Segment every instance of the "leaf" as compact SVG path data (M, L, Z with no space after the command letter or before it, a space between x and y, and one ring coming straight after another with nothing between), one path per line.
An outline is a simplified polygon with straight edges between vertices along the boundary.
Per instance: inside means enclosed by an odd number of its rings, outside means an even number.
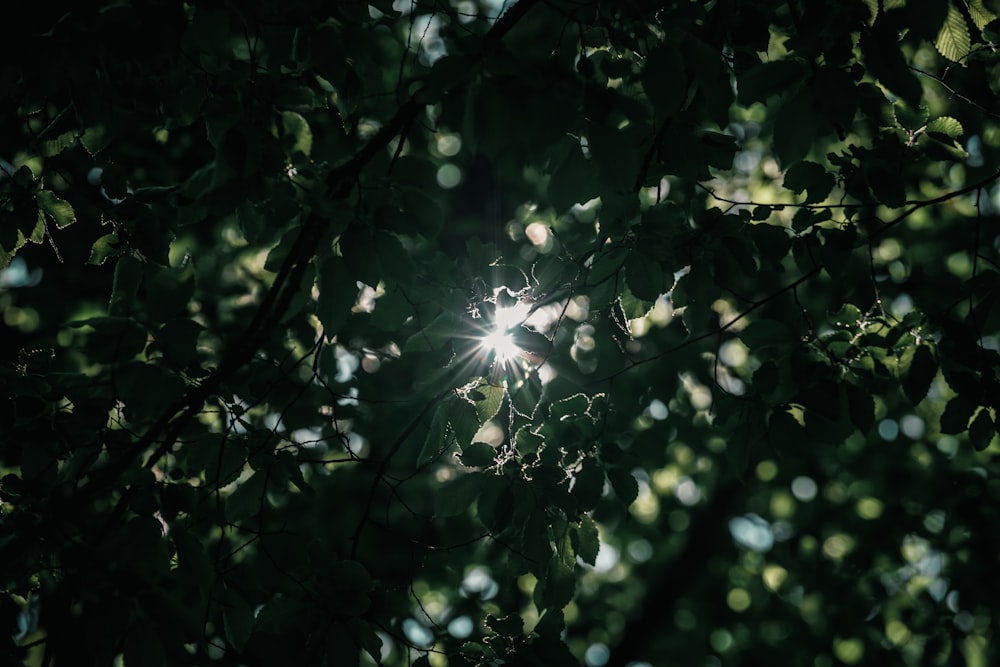
M471 327L470 323L450 312L445 311L440 314L423 329L410 337L404 345L403 352L410 352L432 351L437 350L447 343L457 338L469 335Z
M739 337L749 349L752 354L758 354L762 352L768 352L768 358L789 351L795 340L790 328L783 322L776 320L769 320L765 319L753 321L739 333Z
M162 642L152 623L143 615L132 621L127 631L123 649L123 658L125 667L163 667L166 663L164 647Z
M628 469L619 467L608 469L607 474L608 478L616 494L626 506L631 505L638 495L638 484L636 479Z
M819 164L809 161L801 161L792 165L787 171L784 178L784 186L793 192L800 193L806 189L808 193L804 203L815 203L823 201L830 193L835 183L834 176L828 172Z
M902 207L906 202L905 184L899 174L889 168L886 164L876 162L868 167L866 171L869 185L873 193L880 202L892 208Z
M790 165L806 157L812 147L819 128L815 120L811 91L805 89L786 100L777 111L774 118L773 150L783 166Z
M482 489L483 472L469 472L459 475L442 486L434 495L435 514L442 517L456 516L465 513L474 505Z
M659 262L655 261L640 250L636 249L630 252L625 262L626 281L632 293L638 298L652 303L665 291L667 286L663 270Z
M971 0L967 5L971 17L975 25L980 31L984 31L988 25L997 19L997 15L993 12L985 7L982 0Z
M496 634L507 637L520 637L524 629L524 622L521 614L510 614L500 619L492 614L488 614L485 620L485 624Z
M906 349L899 364L907 369L902 381L903 390L908 399L915 405L921 402L927 394L938 369L938 361L931 347L923 344Z
M910 71L899 47L898 32L886 22L878 21L870 32L862 35L861 46L865 62L870 72L890 90L914 108L919 107L923 92L921 84L914 73Z
M480 424L482 424L496 416L503 402L505 395L505 389L501 386L486 384L481 384L476 389L480 397L473 399Z
M291 155L298 152L306 156L311 155L313 143L313 135L308 123L302 115L293 111L280 111L287 153Z
M851 422L860 433L864 435L870 434L874 428L875 420L875 403L871 393L851 383L845 383L845 390Z
M142 281L142 263L130 256L123 256L116 262L112 287L108 308L109 315L116 316L127 316L131 314L135 306L136 296Z
M536 605L540 602L539 609L563 609L572 601L576 587L576 578L573 566L566 564L562 558L554 558L549 561L543 584L540 588L541 592L540 601L536 595Z
M553 170L548 186L548 194L553 207L558 211L566 211L575 204L585 202L598 195L596 180L596 168L594 162L586 158L583 153L578 141L572 140L563 159Z
M644 91L654 107L657 120L671 116L679 110L687 96L688 90L683 59L677 49L668 42L659 44L647 54L640 77Z
M88 261L88 264L95 265L102 265L108 258L118 256L124 252L125 246L120 242L116 233L110 233L100 237L93 243Z
M73 208L68 202L56 196L52 191L46 190L42 190L36 195L36 200L39 207L55 224L57 228L61 229L73 224L76 220Z
M147 331L131 318L117 317L97 317L86 320L69 323L71 327L78 327L89 326L94 330L87 336L86 350L93 361L102 362L122 361L132 358L146 346Z
M580 558L586 563L591 565L595 565L600 547L599 532L596 524L592 518L586 514L581 515L579 525L574 527L575 549Z
M808 70L808 65L805 60L795 57L759 63L749 68L737 76L738 102L744 106L749 106L755 102L765 102L770 98L786 93L800 83Z
M253 629L254 619L253 611L244 598L232 589L228 587L223 610L224 629L227 641L238 651L242 651L249 640Z
M352 617L347 620L347 626L350 632L351 639L360 645L363 650L369 654L373 661L380 664L383 644L381 637L372 629L370 624L361 618L357 617Z
M982 407L969 426L968 436L971 442L976 451L982 451L988 448L997 431L995 422L991 417L990 412L988 408Z
M969 421L978 406L973 402L961 395L957 395L949 401L940 419L940 430L942 434L956 435L966 431L969 425Z
M463 464L468 467L488 467L494 464L495 457L495 451L493 447L488 444L480 442L476 442L464 448L460 458Z
M374 236L375 250L382 268L383 278L391 281L396 284L409 285L417 274L416 267L410 255L403 246L398 238L392 234L380 232Z
M355 304L358 292L357 283L352 277L346 262L340 256L328 255L319 264L317 280L318 294L316 309L316 315L323 326L324 335L328 338L333 338L341 329L350 317L352 308Z
M580 470L573 475L573 483L571 494L576 498L579 508L584 511L588 511L596 506L602 496L605 482L604 471L593 458L586 458L583 463Z
M169 362L182 366L185 366L196 358L198 351L197 347L199 337L206 329L194 319L178 318L164 324L155 337L157 344Z
M76 144L80 134L79 130L74 129L62 133L53 139L46 140L41 142L41 152L43 157L52 157L61 153Z
M935 47L942 56L954 62L961 62L968 56L970 49L970 37L967 25L962 13L953 4L949 4L947 15L935 41Z
M147 291L145 306L150 317L158 321L166 321L178 315L187 314L189 303L193 297L195 286L195 273L192 261L188 261L181 267L156 267L152 265L147 265L148 271L145 283Z
M255 471L248 479L240 483L225 501L225 513L227 520L231 523L236 523L256 515L261 508L264 501L267 486L268 474L265 469Z
M791 240L785 228L780 226L763 223L750 226L750 233L762 259L774 264L780 264L787 254L791 246Z
M590 407L590 400L585 394L579 393L554 402L549 409L550 417L557 420L561 420L569 416L585 415Z
M179 567L185 574L187 581L195 591L207 591L211 588L214 567L201 542L185 530L176 528L171 530L170 534L176 548Z
M926 132L940 134L953 139L961 136L964 132L961 122L954 118L949 116L941 116L929 122L926 126Z
M767 437L774 450L785 455L801 455L802 449L808 442L808 435L805 428L789 411L780 409L772 412L768 420L768 430Z
M441 402L436 408L423 445L417 457L417 465L422 466L435 460L443 454L450 444L450 440L447 436L446 429L448 421L448 402Z

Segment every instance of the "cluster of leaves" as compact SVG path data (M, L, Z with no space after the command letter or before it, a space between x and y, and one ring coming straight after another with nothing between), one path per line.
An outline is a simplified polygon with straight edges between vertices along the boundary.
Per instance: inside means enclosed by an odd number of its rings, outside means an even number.
M521 0L517 2L149 2L30 8L1 65L0 302L4 312L0 407L0 618L6 659L27 664L571 665L903 662L907 664L986 664L995 659L992 572L997 517L1000 309L997 299L1000 124L997 9L985 0L855 0L844 2Z

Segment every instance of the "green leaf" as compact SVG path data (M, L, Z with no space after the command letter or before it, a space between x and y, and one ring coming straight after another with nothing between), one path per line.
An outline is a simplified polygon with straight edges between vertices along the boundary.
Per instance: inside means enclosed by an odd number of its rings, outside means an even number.
M340 256L328 255L319 262L317 280L318 294L316 309L316 315L323 326L324 334L327 338L333 338L348 320L357 298L358 288L345 261Z
M147 331L132 319L121 317L97 317L86 320L70 323L71 327L80 327L89 326L94 330L88 335L86 348L92 359L98 362L122 361L130 359L143 350L147 340Z
M768 430L767 437L774 450L784 455L793 455L798 456L802 454L802 448L808 443L808 435L804 426L787 410L774 410L768 419Z
M954 118L949 116L941 116L929 122L926 126L927 133L935 133L940 134L952 139L961 136L964 132L961 122Z
M423 445L417 457L417 465L422 466L435 460L443 454L449 447L451 440L447 436L446 428L448 421L448 402L441 402L436 408Z
M947 15L935 41L935 47L942 56L954 62L961 62L968 56L970 49L970 36L965 19L957 7L953 4L949 4Z
M982 407L973 419L969 426L969 439L976 451L982 451L989 447L990 444L997 432L996 425L990 414L989 408Z
M417 274L416 267L410 255L403 246L398 238L392 234L379 232L374 238L375 249L383 272L383 278L396 284L407 285L411 284Z
M149 316L158 321L166 321L180 314L187 314L189 303L193 297L195 286L193 261L189 260L179 267L156 267L147 263L148 271L146 281L147 297L145 304Z
M95 265L102 265L108 258L118 256L124 252L125 246L120 242L116 233L110 233L100 237L93 243L88 261L88 264Z
M853 384L845 383L845 389L851 422L860 433L864 435L870 434L874 428L875 422L875 403L871 393Z
M341 255L347 263L351 273L356 279L370 286L377 286L383 275L383 269L375 239L370 229L365 225L355 221L344 232L340 237L338 243Z
M902 382L903 390L909 400L915 405L921 402L927 394L938 369L938 362L932 348L928 345L921 344L908 348L903 354L900 361L900 366L906 370Z
M783 321L763 319L753 321L739 333L739 337L749 349L752 354L758 355L766 352L765 358L770 358L784 354L795 344L795 338L790 328Z
M640 299L653 303L668 287L664 273L660 263L649 257L640 250L632 250L625 261L625 267L626 281L632 293Z
M181 318L169 321L161 327L155 338L157 344L169 362L181 366L185 366L196 358L198 351L197 347L199 337L206 328L192 319Z
M580 522L578 526L574 526L574 545L577 553L584 562L594 566L600 547L599 532L595 522L589 515L583 514L580 518Z
M247 519L257 514L263 506L267 486L268 474L264 469L256 471L247 479L239 483L237 487L225 501L225 514L228 521L233 524Z
M370 624L361 618L357 617L352 617L347 620L347 626L350 632L351 639L358 643L365 652L377 663L381 663L381 658L383 642L379 635L374 631Z
M760 254L761 258L773 264L780 264L786 256L791 246L791 240L785 228L780 226L763 223L750 226L750 234Z
M997 19L997 15L992 11L985 7L982 0L971 0L967 5L971 17L975 25L980 31L984 31L988 25Z
M214 572L214 567L201 542L187 531L181 528L173 528L170 534L176 548L179 566L186 576L188 582L193 590L206 592L210 589Z
M579 393L555 402L550 406L549 411L550 417L556 420L562 420L570 416L585 415L590 407L590 400L585 394Z
M311 155L313 144L313 135L308 123L302 115L293 111L280 111L286 150L290 155L299 152L306 156Z
M542 585L540 586L541 596L536 596L536 605L540 602L539 609L563 609L571 602L575 593L576 585L575 571L572 565L565 563L562 558L554 558L549 561L547 570Z
M914 73L908 69L908 65L899 47L898 33L888 22L878 21L870 32L862 35L861 46L865 61L871 74L877 78L890 90L914 108L919 107L923 92L921 84Z
M670 42L661 43L647 54L640 77L646 95L652 103L658 120L670 117L678 111L689 93L684 61L678 51Z
M76 144L80 134L79 130L74 129L62 133L53 139L46 140L41 142L41 152L43 157L52 157L61 153Z
M469 472L460 475L442 485L440 489L434 495L435 514L442 517L456 516L465 513L474 505L482 490L482 482L484 473L478 472Z
M631 505L638 495L638 485L637 481L629 469L619 467L615 467L607 470L607 476L616 494L626 506Z
M744 106L749 106L756 102L764 103L770 98L786 93L797 86L808 71L808 63L803 59L795 57L758 63L741 73L737 77L738 101Z
M246 646L252 633L254 621L254 611L243 597L231 588L227 588L223 612L224 628L227 641L238 651L242 651Z
M404 345L403 352L410 352L433 351L454 340L469 336L472 329L471 323L450 312L442 312L423 329L410 337Z
M482 424L491 419L498 413L505 397L505 389L501 386L485 383L476 387L477 397L473 399L476 411L479 419L479 423Z
M579 471L574 474L571 494L576 498L579 508L584 511L592 509L596 506L602 496L605 482L604 471L593 458L586 458Z
M799 193L806 189L808 193L804 203L815 203L823 201L830 193L835 183L834 176L828 172L820 165L814 162L802 161L791 166L786 173L784 179L784 186L794 192Z
M524 624L523 619L520 614L511 614L501 618L488 614L485 620L485 624L496 634L507 637L520 637L524 629Z
M61 229L73 224L76 220L73 208L69 203L55 195L52 191L46 190L42 190L36 195L36 200L39 207L55 224L57 228Z
M561 162L554 168L548 184L548 194L553 207L558 211L566 211L575 204L586 202L598 195L595 163L585 157L577 140L568 139L569 145Z
M164 667L167 663L163 644L152 622L147 619L144 614L133 620L127 631L123 649L123 658L125 667Z
M956 435L966 431L969 425L969 422L978 406L973 402L961 395L957 395L948 402L940 419L940 431L944 434Z
M115 265L114 276L108 308L109 315L116 316L126 316L132 314L135 304L137 293L142 281L143 266L139 261L130 256L121 256Z
M488 444L480 442L476 442L464 448L460 458L463 464L468 467L488 467L494 464L495 457L495 451L493 447Z
M785 100L774 116L773 150L783 166L790 165L806 157L812 147L819 128L815 118L814 101L810 91L806 89Z

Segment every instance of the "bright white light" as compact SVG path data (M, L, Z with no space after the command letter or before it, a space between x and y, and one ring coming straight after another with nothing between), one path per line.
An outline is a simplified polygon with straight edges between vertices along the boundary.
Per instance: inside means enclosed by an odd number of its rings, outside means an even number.
M518 302L509 307L497 308L495 312L495 323L497 331L505 331L517 325L521 324L528 315L530 311L530 305L522 302Z
M485 336L480 344L484 349L495 353L497 362L505 363L517 357L521 350L514 342L512 335L498 328L495 331Z
M509 307L495 309L494 330L482 338L481 346L484 350L495 353L497 362L505 364L516 358L523 351L515 344L513 335L509 333L510 329L523 323L524 319L530 311L530 304L518 302Z

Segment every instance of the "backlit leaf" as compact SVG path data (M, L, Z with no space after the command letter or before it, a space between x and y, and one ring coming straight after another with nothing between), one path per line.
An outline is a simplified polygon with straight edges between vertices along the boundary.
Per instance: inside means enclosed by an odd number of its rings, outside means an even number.
M968 56L970 48L970 37L966 21L960 10L953 4L949 4L947 15L935 41L935 46L941 55L954 62L961 62Z

